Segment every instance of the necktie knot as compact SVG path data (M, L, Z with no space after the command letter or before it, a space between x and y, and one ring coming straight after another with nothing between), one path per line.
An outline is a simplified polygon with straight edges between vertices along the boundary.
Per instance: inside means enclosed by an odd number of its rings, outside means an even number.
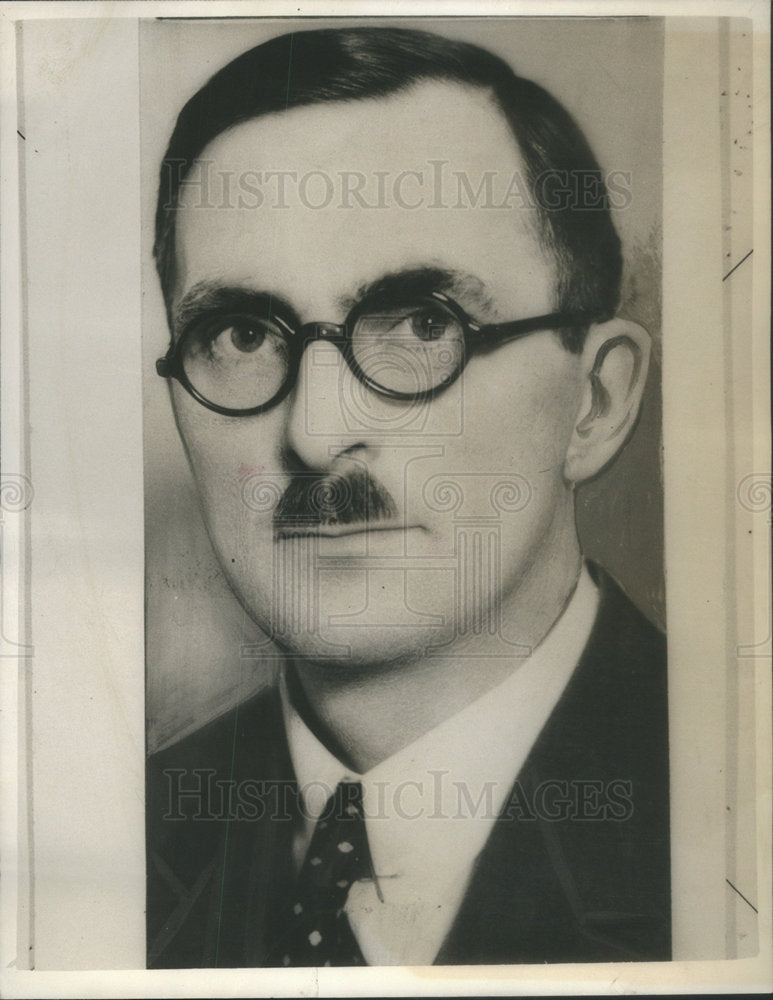
M322 907L335 908L342 906L351 884L370 873L370 861L362 802L362 788L359 783L341 782L329 799L317 822L299 877L299 895L306 896L306 902Z

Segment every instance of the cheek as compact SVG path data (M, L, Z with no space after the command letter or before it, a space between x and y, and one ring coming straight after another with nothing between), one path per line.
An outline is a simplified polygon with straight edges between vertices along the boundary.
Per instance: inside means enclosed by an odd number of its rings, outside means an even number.
M191 401L177 398L174 402L176 420L198 490L207 522L218 547L228 544L223 532L240 533L245 522L262 521L264 500L267 493L283 488L280 457L280 435L278 422L272 413L252 418L230 418L219 415Z
M565 513L571 503L571 491L563 476L564 462L580 398L576 359L562 354L544 359L537 378L511 364L507 370L496 355L472 360L463 377L461 434L436 439L443 452L413 463L407 494L409 512L431 530L420 541L429 556L456 556L460 531L475 545L493 533L503 567L528 556L549 534L556 518ZM451 390L434 401L439 422L441 410L458 405ZM481 535L476 543L470 533Z
M516 472L524 476L561 475L580 400L580 392L577 378L578 360L563 353L556 358L549 356L529 367L525 364L515 365L512 358L505 357L499 365L491 364L496 355L473 360L465 374L464 395L464 424L459 443L467 461L478 468L493 472L503 471Z

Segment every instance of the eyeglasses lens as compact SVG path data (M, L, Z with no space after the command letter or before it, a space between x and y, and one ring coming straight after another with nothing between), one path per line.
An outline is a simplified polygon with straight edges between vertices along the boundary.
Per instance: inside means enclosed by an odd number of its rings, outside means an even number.
M464 330L458 318L441 304L420 302L364 314L357 320L352 335L352 350L355 361L370 383L387 391L409 396L428 392L452 381L462 364L464 355Z
M187 338L183 348L182 363L187 379L199 394L210 402L229 409L250 409L268 402L279 392L288 375L290 360L289 342L283 332L270 321L252 317L244 317L221 322L214 328L193 331Z

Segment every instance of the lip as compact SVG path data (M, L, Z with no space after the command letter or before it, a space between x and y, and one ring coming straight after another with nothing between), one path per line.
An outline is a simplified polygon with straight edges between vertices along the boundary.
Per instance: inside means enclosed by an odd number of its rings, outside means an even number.
M275 533L275 540L290 540L301 537L314 537L328 539L333 539L362 534L370 534L394 532L404 533L417 529L421 526L389 523L379 523L355 522L350 524L334 525L315 525L311 527L300 526L295 528L281 526Z

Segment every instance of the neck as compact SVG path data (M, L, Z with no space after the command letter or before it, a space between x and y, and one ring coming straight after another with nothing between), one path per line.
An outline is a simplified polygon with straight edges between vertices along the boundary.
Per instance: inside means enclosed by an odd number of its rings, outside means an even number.
M501 656L501 637L481 633L457 640L443 656L418 657L381 670L370 668L360 671L308 661L299 662L294 674L293 700L309 726L341 761L363 774L468 705L511 675L521 661L514 646L514 656ZM575 535L572 544L563 549L558 559L540 561L501 602L500 619L504 624L508 642L533 650L542 641L563 612L575 588L582 560ZM474 661L470 657L470 647L474 648ZM495 646L500 655L492 655Z

